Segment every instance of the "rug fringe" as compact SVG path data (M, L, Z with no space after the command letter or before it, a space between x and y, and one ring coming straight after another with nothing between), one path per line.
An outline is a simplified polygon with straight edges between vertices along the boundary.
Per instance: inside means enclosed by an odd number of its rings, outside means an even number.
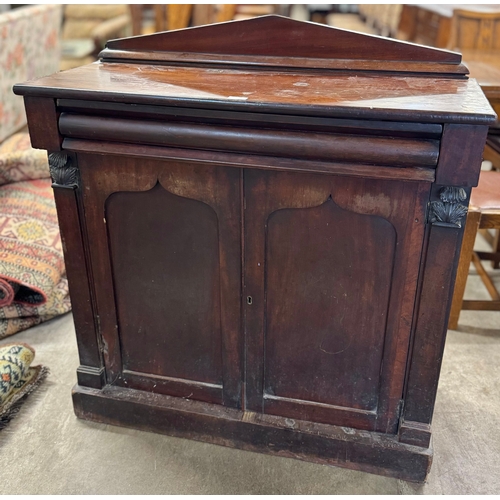
M8 424L19 412L23 404L30 394L34 392L47 377L50 371L48 367L42 366L35 381L31 383L29 388L25 394L12 404L13 405L0 416L0 431L4 429Z

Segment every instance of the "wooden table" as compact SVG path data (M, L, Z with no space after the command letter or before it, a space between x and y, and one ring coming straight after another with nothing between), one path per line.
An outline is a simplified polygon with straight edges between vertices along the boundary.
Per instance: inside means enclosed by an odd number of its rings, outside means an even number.
M500 55L499 51L488 51L470 50L468 51L462 51L463 61L465 65L469 68L470 73L470 77L475 78L478 82L493 108L500 117Z
M99 62L14 87L24 97L33 147L47 149L65 252L81 364L72 400L79 418L127 426L251 450L374 472L413 481L424 481L431 465L431 423L448 320L448 313L470 191L477 184L485 139L494 115L478 84L469 78L458 54L274 16L110 41Z

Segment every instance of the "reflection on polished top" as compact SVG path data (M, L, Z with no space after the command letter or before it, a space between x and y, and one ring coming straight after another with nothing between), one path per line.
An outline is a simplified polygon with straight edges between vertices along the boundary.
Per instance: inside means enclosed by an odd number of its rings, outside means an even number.
M299 112L305 107L323 107L328 112L337 115L334 108L348 107L352 108L377 109L378 117L384 108L388 113L409 110L419 112L428 118L450 114L456 120L459 114L484 115L485 119L494 114L475 80L432 79L415 77L366 76L258 71L246 71L189 67L173 67L154 65L95 63L38 80L31 85L38 87L37 95L49 94L58 98L75 98L77 92L80 99L84 96L89 99L122 102L138 102L174 105L189 100L213 102L227 106L213 106L219 109L231 107L238 103L266 105L270 108L282 107ZM28 82L21 87L31 86Z
M467 68L461 64L460 54L350 32L272 16L255 20L236 22L111 41L101 55L103 61L16 86L16 94L114 102L191 107L213 109L323 116L405 120L411 111L412 120L435 122L491 123L495 115L475 80L466 77ZM255 27L261 26L262 37L293 41L293 47L258 44L249 49L244 37L238 34L245 25L249 27L248 32L255 38ZM180 40L186 40L186 50L182 53ZM321 34L321 44L311 35L315 33ZM312 58L304 57L309 49Z
M477 80L488 99L500 101L500 51L490 50L467 50L463 52L463 57L471 72L471 75Z

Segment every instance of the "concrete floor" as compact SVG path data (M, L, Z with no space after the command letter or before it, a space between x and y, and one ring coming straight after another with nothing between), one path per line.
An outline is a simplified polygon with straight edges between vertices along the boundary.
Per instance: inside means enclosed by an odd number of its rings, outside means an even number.
M77 420L73 413L70 392L76 380L75 372L78 362L72 317L68 315L6 339L29 343L37 349L36 361L51 368L49 378L26 402L18 415L0 435L0 452L3 460L0 469L0 493L5 494L371 494L492 494L500 491L500 312L464 312L461 317L459 331L449 331L433 424L434 463L426 484L421 486L370 474L237 450L192 441ZM478 277L471 272L465 298L488 298Z

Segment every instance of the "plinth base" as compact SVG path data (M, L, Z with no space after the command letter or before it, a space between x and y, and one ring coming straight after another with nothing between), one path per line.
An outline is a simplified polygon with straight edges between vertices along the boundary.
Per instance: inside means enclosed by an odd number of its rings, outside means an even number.
M206 403L130 389L108 386L101 390L76 385L72 391L76 417L97 422L134 428L246 450L302 460L327 465L338 466L415 482L424 482L432 463L432 450L398 442L397 437L383 434L323 424L294 420L287 418L242 411Z

